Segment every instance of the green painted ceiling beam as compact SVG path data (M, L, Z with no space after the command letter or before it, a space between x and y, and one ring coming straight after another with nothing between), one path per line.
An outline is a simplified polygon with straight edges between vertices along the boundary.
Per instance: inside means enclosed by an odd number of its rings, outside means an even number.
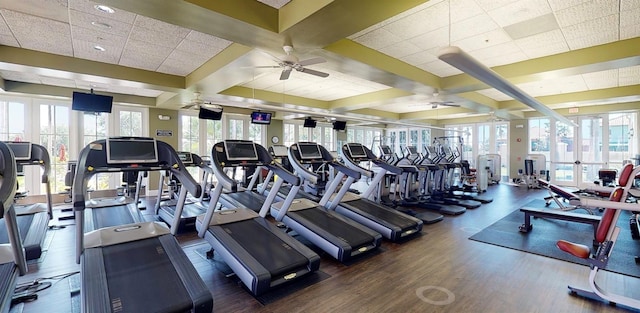
M496 67L491 69L511 82L517 84L535 81L543 79L570 76L596 71L601 71L632 66L640 64L640 56L638 48L640 44L640 37L634 38L577 50ZM442 79L442 89L455 92L472 91L491 88L467 74L459 74Z
M0 69L14 71L30 73L47 76L70 79L94 80L96 82L108 84L110 80L117 80L116 85L124 85L128 87L153 89L176 92L185 87L184 77L117 65L46 53L25 49L0 45Z
M221 95L243 98L249 105L254 99L258 102L264 102L277 105L295 108L299 108L303 107L329 110L329 102L301 97L300 97L262 90L255 90L251 88L235 86L220 92Z
M78 89L48 85L27 83L11 81L5 81L6 92L13 93L19 93L42 96L43 95L57 97L62 97L70 99L73 91L79 91ZM101 91L100 94L112 96L114 103L136 104L151 107L155 107L156 103L156 99L152 97L148 97L113 93Z
M197 69L185 77L185 86L188 88L206 79L225 66L253 50L252 48L234 43L206 62Z

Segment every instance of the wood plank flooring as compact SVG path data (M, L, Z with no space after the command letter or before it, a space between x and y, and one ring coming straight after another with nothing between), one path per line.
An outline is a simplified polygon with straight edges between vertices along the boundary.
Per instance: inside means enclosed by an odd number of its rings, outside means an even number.
M323 255L321 270L331 276L327 279L287 295L264 306L233 280L224 276L212 262L200 256L197 251L207 247L207 243L192 234L178 236L179 240L213 295L215 312L626 312L620 308L568 295L567 285L587 287L588 267L473 241L469 237L532 200L546 195L544 191L506 185L490 186L486 195L494 197L494 201L459 216L446 216L442 222L425 226L421 236L401 244L383 242L381 252L347 266ZM74 225L62 229L49 231L50 244L43 258L30 264L28 274L19 278L19 282L27 282L39 278L77 271L80 267L74 263ZM25 304L23 312L73 312L68 278L55 283L50 288L39 293L38 300ZM616 274L607 273L600 277L601 284L614 291L640 299L640 280ZM629 229L622 229L622 236L629 236Z

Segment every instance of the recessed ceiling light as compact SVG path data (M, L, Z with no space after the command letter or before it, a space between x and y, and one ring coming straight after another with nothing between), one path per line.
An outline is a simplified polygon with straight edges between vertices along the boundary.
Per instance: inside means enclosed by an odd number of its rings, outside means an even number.
M103 47L99 45L95 45L93 48L96 50L100 51L102 52L107 50Z
M92 25L100 27L109 29L113 27L112 26L108 24L100 22L94 21L91 22Z
M96 5L93 7L97 10L102 12L111 14L115 12L115 10L108 6L104 5Z

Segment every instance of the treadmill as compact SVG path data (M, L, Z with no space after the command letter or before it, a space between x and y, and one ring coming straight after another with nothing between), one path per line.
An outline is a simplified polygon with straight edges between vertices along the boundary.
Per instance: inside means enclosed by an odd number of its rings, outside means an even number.
M198 217L196 223L199 237L206 239L213 249L207 256L212 258L214 251L218 253L253 295L259 295L273 288L295 280L319 269L320 257L314 252L265 219L266 214L274 199L279 188L285 181L295 186L299 186L300 180L275 162L264 147L251 141L239 140L226 140L212 146L212 167L218 182L212 192L207 213ZM225 173L224 166L247 164L273 171L278 176L265 202L259 207L259 214L248 208L240 207L217 211L215 209L223 189L233 192L238 192L237 182ZM285 200L284 209L293 201L293 194Z
M52 217L52 203L50 181L49 176L51 172L51 166L50 157L45 147L40 145L28 142L5 142L14 154L18 175L24 175L22 169L26 166L38 166L42 168L43 172L41 182L45 185L46 199L46 203L39 203L23 205L14 205L17 217L18 227L23 243L27 260L39 259L42 254L42 248L48 227L49 221ZM0 243L9 243L9 238L3 225L4 221L0 219Z
M256 162L244 163L232 162L230 163L224 163L223 168L228 169L232 168L233 172L232 176L235 176L235 170L241 167L247 169L255 167L255 170L246 188L238 187L237 191L230 193L224 193L220 196L219 201L223 207L231 208L242 207L251 209L257 212L266 200L266 196L260 193L254 191L254 187L257 187L258 178L262 175L262 167L250 165Z
M0 312L4 313L9 312L16 283L17 276L26 274L27 268L26 260L18 227L15 210L13 204L17 182L17 178L16 164L11 149L4 143L0 142L0 218L5 225L1 227L7 234L9 244L0 244Z
M281 221L291 229L339 261L346 262L366 252L374 250L380 246L382 238L381 234L369 228L324 207L317 203L305 198L299 198L293 201L289 208L283 208L277 204L271 206L271 214L277 221ZM336 182L342 182L342 178L347 177L342 189L337 197L343 196L352 182L359 178L360 174L346 167L332 158L331 154L325 149L315 143L309 142L300 142L292 145L289 149L289 159L297 175L304 180L314 183L319 179L319 175L309 170L309 163L325 163L339 171L336 177ZM300 186L292 186L289 196L297 196ZM307 164L303 164L299 159L305 159Z
M288 157L288 148L283 145L274 145L269 148L269 151L272 155L276 161L280 161L284 168L291 172L295 172L295 171ZM296 198L305 198L314 202L320 202L320 197L304 191L298 189ZM264 181L265 183L258 187L257 191L261 194L265 194L268 193L269 182L271 181L272 176L271 176L267 176ZM291 186L287 185L282 185L278 191L278 198L284 199L291 191ZM317 184L317 181L313 182L307 181L304 177L300 177L302 180L301 185L306 187L306 184ZM271 172L269 172L269 175L274 174Z
M116 137L94 141L83 148L79 155L78 164L73 186L73 205L76 216L76 262L81 264L81 312L212 312L213 302L211 293L167 227L159 222L132 223L100 228L87 232L85 215L87 211L85 197L89 181L96 173L105 173L135 171L169 171L181 180L183 187L178 202L179 207L184 203L187 191L196 196L200 195L200 187L187 171L174 149L167 143L150 138L138 137ZM112 207L106 207L99 210L117 210Z
M208 175L213 174L211 167L207 166L199 155L189 152L179 151L178 154L185 167L196 167L203 170L200 186L203 191L199 198L191 198L186 199L181 215L177 217L178 221L176 228L172 227L171 231L174 235L182 232L195 230L195 221L197 216L206 213L207 207L201 202L202 196L206 187L207 179ZM156 213L160 219L169 225L174 225L175 213L177 201L175 198L168 201L161 201L162 197L158 196L156 203ZM159 194L162 194L163 182L166 174L163 172L160 178L159 189ZM182 183L178 181L178 184Z

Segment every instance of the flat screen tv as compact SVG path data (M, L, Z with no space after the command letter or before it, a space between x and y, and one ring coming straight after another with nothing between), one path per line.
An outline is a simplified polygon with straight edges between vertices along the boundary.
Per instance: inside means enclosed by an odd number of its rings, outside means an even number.
M272 114L268 112L262 112L256 111L251 113L251 123L256 124L260 124L269 125L271 122L271 118Z
M354 143L350 143L346 145L350 154L352 158L366 158L367 154L362 144Z
M157 144L155 139L151 138L121 139L123 138L110 138L106 140L107 163L112 164L126 164L149 163L157 163L158 159Z
M258 157L255 145L252 141L230 140L225 140L224 143L226 156L229 161L257 161Z
M193 163L193 160L192 153L183 151L178 151L177 153L181 161L185 164L189 164Z
M322 155L319 148L317 144L313 143L297 143L299 152L300 154L300 158L304 160L315 159L321 159Z
M102 112L111 113L112 110L113 98L112 96L100 95L92 93L73 92L72 99L72 110L87 112L101 113Z
M333 129L339 131L344 131L346 128L346 121L334 121L333 124Z
M221 120L223 111L221 109L218 113L218 111L209 110L201 107L199 111L199 116L198 114L199 119L212 120Z
M315 128L317 125L317 121L312 119L313 118L307 118L304 120L304 124L303 127L311 128Z
M14 154L16 162L17 161L27 161L31 160L31 153L32 149L31 144L30 142L6 142L7 146L11 149Z

